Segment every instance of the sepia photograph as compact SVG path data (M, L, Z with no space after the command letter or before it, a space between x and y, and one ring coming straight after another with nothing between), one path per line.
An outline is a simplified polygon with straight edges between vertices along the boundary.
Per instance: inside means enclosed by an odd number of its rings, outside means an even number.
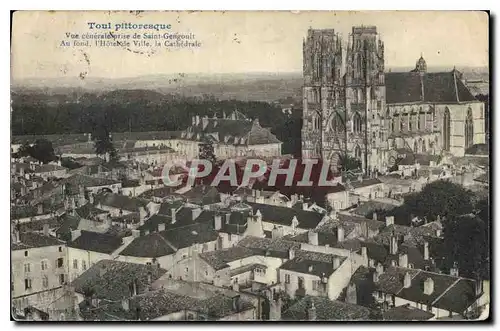
M17 322L247 321L292 322L474 322L490 320L491 236L490 143L491 139L489 11L14 11L11 17L10 112L10 317Z

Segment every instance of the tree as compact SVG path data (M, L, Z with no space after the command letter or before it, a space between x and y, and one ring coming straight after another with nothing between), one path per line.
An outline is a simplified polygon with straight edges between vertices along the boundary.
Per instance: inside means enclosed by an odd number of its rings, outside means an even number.
M33 149L30 143L28 142L24 142L19 148L17 152L17 155L20 157L32 156L32 151Z
M29 151L30 152L31 152L30 156L45 164L55 160L57 159L51 142L45 139L37 139L34 144Z
M115 161L117 158L117 152L113 144L111 136L109 130L105 126L101 126L94 134L94 143L95 151L97 156L105 155L109 155L109 161Z
M340 160L342 169L344 171L355 170L359 170L362 168L362 164L360 160L356 158L352 157L348 155L344 155L346 156L342 156Z
M472 213L467 215L455 216L445 222L443 231L444 239L445 249L441 251L445 264L445 268L450 268L456 262L458 265L460 276L476 279L478 276L482 279L489 279L489 267L490 263L489 256L489 244L488 225L481 219Z

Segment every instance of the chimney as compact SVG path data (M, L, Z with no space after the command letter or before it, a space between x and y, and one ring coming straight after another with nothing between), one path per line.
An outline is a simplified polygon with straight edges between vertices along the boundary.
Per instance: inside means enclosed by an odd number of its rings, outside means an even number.
M290 248L289 251L289 260L290 260L294 259L295 255L295 250L292 248Z
M394 225L394 216L386 216L386 225L387 227L391 225Z
M424 294L429 295L431 295L433 293L434 289L434 280L433 282L432 278L428 277L424 282Z
M140 237L140 230L135 229L133 230L132 231L132 237L135 238L136 238Z
M455 261L452 268L450 268L450 275L455 277L459 277L458 263L456 262Z
M411 276L409 272L406 272L404 276L404 288L410 288L411 286Z
M158 232L164 231L165 229L165 225L164 223L160 223L159 225L158 223Z
M399 256L399 267L406 268L408 268L408 255L406 254L400 253Z
M339 242L343 242L344 240L344 230L342 226L338 226L337 229L337 241Z
M194 116L192 116L192 125L195 126L196 124L196 117Z
M339 268L340 266L340 258L338 256L334 256L333 259L333 269L335 270Z
M43 233L45 236L49 236L49 225L50 224L46 223L44 224L43 225Z
M436 229L436 237L441 237L441 229Z
M231 213L226 213L225 222L227 224L229 224Z
M308 203L307 202L303 202L303 206L302 204L303 210L308 210Z
M372 219L375 221L377 221L377 213L375 212L373 212Z
M37 205L37 213L38 215L42 215L43 213L43 204L41 203Z
M311 305L309 309L308 307L307 314L307 316L309 321L315 321L317 318L316 309L314 304L315 303L311 301Z
M308 243L312 245L318 246L319 245L318 238L318 233L311 230L311 231L308 232Z
M483 292L483 284L482 280L478 277L475 280L475 291L476 297L479 297Z
M283 236L283 232L281 228L278 228L275 224L272 230L272 239L277 239L282 237Z
M234 282L232 285L232 290L236 292L239 292L239 284L238 282Z
M313 265L309 265L308 270L310 272L314 271L313 270Z
M398 250L398 244L397 239L394 233L392 233L390 239L390 254L394 255L397 254Z
M195 120L195 124L197 127L200 123L200 116L198 115L196 115Z
M426 241L424 241L424 260L429 260L429 243Z
M214 222L215 222L214 226L216 231L217 231L221 230L222 226L222 216L220 215L215 215Z
M174 224L176 223L176 208L171 208L171 223Z

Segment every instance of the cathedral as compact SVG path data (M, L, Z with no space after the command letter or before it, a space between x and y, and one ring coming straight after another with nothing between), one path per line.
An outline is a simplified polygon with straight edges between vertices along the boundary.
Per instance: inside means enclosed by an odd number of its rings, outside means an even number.
M384 72L384 44L378 35L375 26L353 27L348 39L345 58L343 54L343 40L333 29L309 29L303 44L303 104L302 157L307 158L321 158L339 167L345 155L358 159L365 174L387 171L402 155L417 154L464 156L467 149L473 145L485 143L484 104L475 99L464 83L461 73L455 69L445 72L427 72L427 64L422 56L418 59L414 70L407 72Z

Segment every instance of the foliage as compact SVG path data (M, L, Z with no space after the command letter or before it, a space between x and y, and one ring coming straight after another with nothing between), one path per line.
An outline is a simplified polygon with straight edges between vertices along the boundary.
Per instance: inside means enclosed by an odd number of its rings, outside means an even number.
M487 222L474 215L469 215L455 216L445 222L443 234L444 236L445 248L442 252L446 268L450 268L454 262L458 262L460 276L471 278L481 277L481 279L489 279L489 267L490 263L489 256L489 238Z
M96 130L93 135L94 139L94 143L96 155L101 156L99 155L104 155L109 154L109 160L116 160L117 156L117 152L113 144L112 139L108 130L105 126L101 126L100 129Z
M217 163L216 162L216 156L215 156L213 144L209 142L204 142L200 144L200 148L199 157L201 159L210 161L213 164Z
M358 159L354 157L348 156L350 155L344 155L346 156L342 156L340 161L341 163L342 171L357 170L361 169L362 167L362 162Z
M32 147L28 142L21 145L17 153L17 156L22 157L30 156L45 164L53 161L57 160L53 147L51 142L45 139L37 139Z
M386 216L394 216L396 224L406 225L410 225L413 217L417 217L431 221L438 216L447 218L472 212L474 208L472 202L473 193L458 184L453 183L447 180L440 180L428 184L419 192L410 193L405 197L403 205L397 207L389 211L381 210L374 210L382 220ZM372 218L374 212L371 212L365 217Z

